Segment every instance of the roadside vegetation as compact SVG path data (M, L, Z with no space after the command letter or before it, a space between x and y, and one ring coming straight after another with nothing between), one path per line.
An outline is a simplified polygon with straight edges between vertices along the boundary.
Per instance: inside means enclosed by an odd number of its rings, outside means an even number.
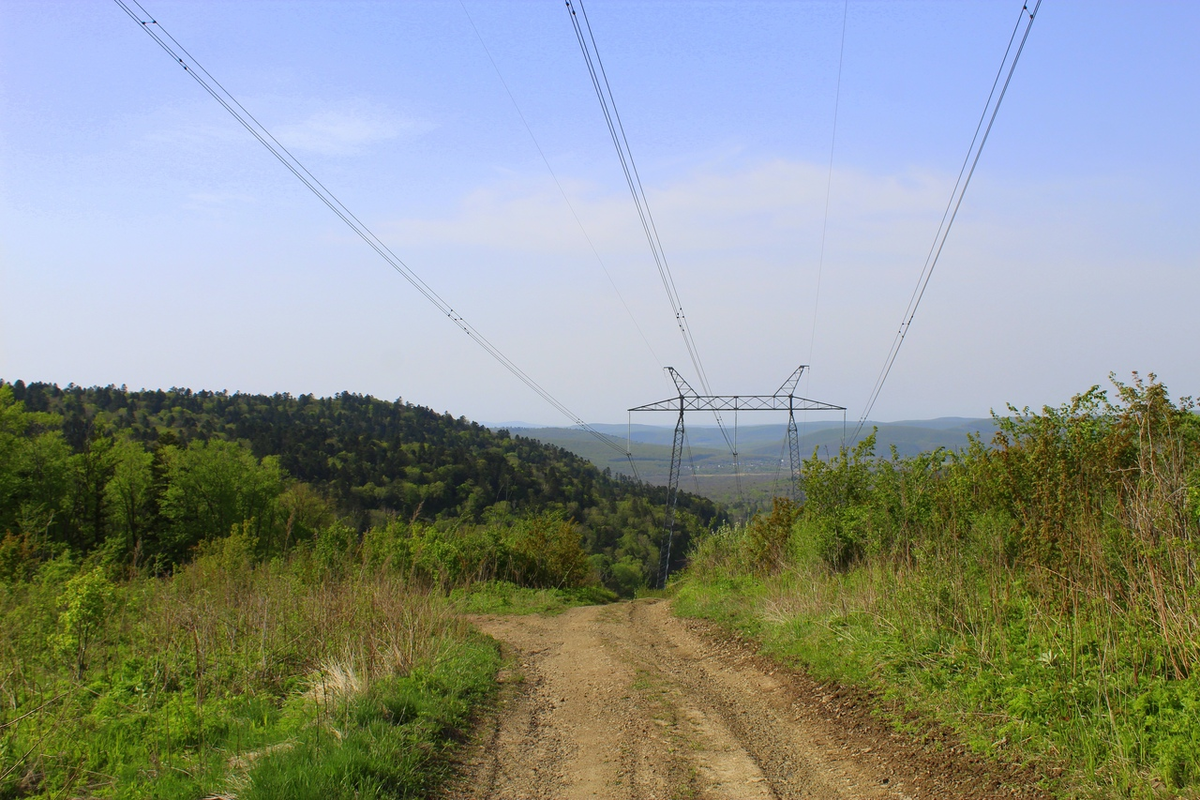
M104 424L102 415L74 417L92 426L81 433L68 416L27 408L8 385L0 383L0 799L83 797L142 798L391 798L428 796L447 774L450 753L469 729L473 713L493 694L500 657L495 643L470 631L462 612L556 611L573 604L616 599L601 581L623 575L608 554L589 550L588 530L558 505L516 507L506 501L461 517L348 513L328 487L296 481L273 455L256 455L245 443L213 435L184 442L169 428L143 440ZM641 569L634 558L625 578L629 594L641 584Z
M505 526L480 526L463 535L447 536L433 526L394 523L359 535L346 525L330 524L280 558L261 558L250 523L199 544L195 558L166 576L128 575L98 554L80 560L69 551L32 563L13 556L14 537L8 537L8 575L0 583L0 798L90 796L122 798L389 798L426 796L447 775L449 751L463 739L475 709L491 696L500 660L496 643L471 632L461 613L555 612L573 604L612 601L617 596L599 585L576 527L553 513Z
M1161 382L1136 376L1128 386L1115 381L1115 400L1096 386L1059 408L1011 410L991 443L975 441L962 453L939 450L911 458L876 456L871 435L830 461L806 461L803 505L781 502L743 527L722 527L695 546L690 567L676 584L679 613L710 618L760 640L771 654L822 679L863 686L885 698L901 726L913 711L953 727L976 749L1004 760L1034 764L1062 796L1200 797L1200 421L1189 399L1173 403Z
M254 563L252 540L241 532L205 545L200 556L168 578L114 579L104 565L60 556L41 563L30 578L0 583L0 797L309 798L422 796L446 772L444 753L466 729L472 709L490 695L499 658L494 644L471 633L442 594L411 583L403 575L352 556L336 560L306 547L286 561Z

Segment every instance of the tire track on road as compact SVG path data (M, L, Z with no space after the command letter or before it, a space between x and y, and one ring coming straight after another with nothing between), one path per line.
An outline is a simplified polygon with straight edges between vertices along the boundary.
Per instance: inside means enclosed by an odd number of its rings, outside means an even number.
M500 675L502 688L495 710L478 732L461 765L461 776L446 796L452 800L571 800L594 797L604 800L790 800L809 797L825 800L906 800L931 797L1038 797L1037 791L1021 785L1011 792L997 776L1004 771L967 755L929 754L884 728L858 707L846 719L817 684L774 667L737 642L709 632L703 624L674 618L666 601L647 599L611 605L573 608L557 616L484 616L470 618L475 626L502 642L510 666Z

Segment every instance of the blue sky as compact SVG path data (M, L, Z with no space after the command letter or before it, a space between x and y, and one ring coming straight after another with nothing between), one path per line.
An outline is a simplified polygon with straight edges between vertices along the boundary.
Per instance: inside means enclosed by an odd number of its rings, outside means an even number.
M0 13L0 378L323 394L346 390L406 400L477 419L563 423L563 419L474 345L322 207L111 2L4 2ZM771 392L799 362L813 363L804 392L861 413L918 275L1020 6L1016 3L849 2L824 262L820 259L843 3L637 3L594 0L586 4L680 295L715 392ZM416 272L548 391L588 421L623 422L626 408L670 395L661 366L689 367L561 1L387 3L147 2L152 14ZM1114 372L1156 371L1176 395L1200 393L1200 225L1198 5L1187 3L1047 3L1043 7L928 293L873 416L881 420L984 414L1005 404L1057 404ZM585 229L581 232L476 37L473 20Z

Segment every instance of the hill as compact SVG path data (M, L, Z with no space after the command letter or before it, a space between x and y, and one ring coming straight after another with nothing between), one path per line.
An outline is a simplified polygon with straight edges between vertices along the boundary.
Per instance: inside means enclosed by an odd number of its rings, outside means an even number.
M559 446L500 431L400 400L388 401L346 392L333 397L244 394L183 389L131 391L113 386L89 388L18 382L0 385L0 413L8 420L0 438L0 480L13 486L0 497L0 532L30 533L85 555L103 546L139 565L156 561L162 570L186 558L200 540L229 533L231 524L252 520L263 548L280 547L338 518L360 531L392 519L425 521L445 528L511 519L551 511L576 522L602 573L610 563L636 564L642 575L654 574L663 527L665 490L599 468ZM722 513L714 502L688 494L680 497L680 531L684 539L716 522Z

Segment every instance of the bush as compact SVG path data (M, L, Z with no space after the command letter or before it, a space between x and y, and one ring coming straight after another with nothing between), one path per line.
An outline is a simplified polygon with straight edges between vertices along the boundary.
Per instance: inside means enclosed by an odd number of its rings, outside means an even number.
M1065 763L1075 768L1062 791L1071 796L1158 797L1162 786L1188 798L1200 791L1196 752L1200 752L1200 518L1200 419L1190 398L1172 404L1162 383L1135 375L1129 385L1115 381L1116 402L1096 386L1057 408L1011 410L990 448L975 439L963 453L932 452L913 458L876 458L871 436L824 464L815 458L805 463L805 501L787 538L783 505L743 527L722 529L698 542L676 606L758 636L779 658L803 664L820 678L862 684L955 728L982 751L1044 767Z
M794 527L801 511L801 507L786 498L775 498L771 514L764 516L755 516L747 526L745 532L747 555L752 568L769 573L776 573L782 568Z
M506 542L511 555L510 575L516 583L527 586L547 588L579 587L596 582L587 555L582 546L582 536L578 526L558 513L546 513L520 521L510 529Z
M81 678L85 669L89 645L97 638L103 629L114 592L113 586L99 567L89 571L80 573L68 580L57 600L59 611L57 630L52 640L55 650L70 662L76 680Z

